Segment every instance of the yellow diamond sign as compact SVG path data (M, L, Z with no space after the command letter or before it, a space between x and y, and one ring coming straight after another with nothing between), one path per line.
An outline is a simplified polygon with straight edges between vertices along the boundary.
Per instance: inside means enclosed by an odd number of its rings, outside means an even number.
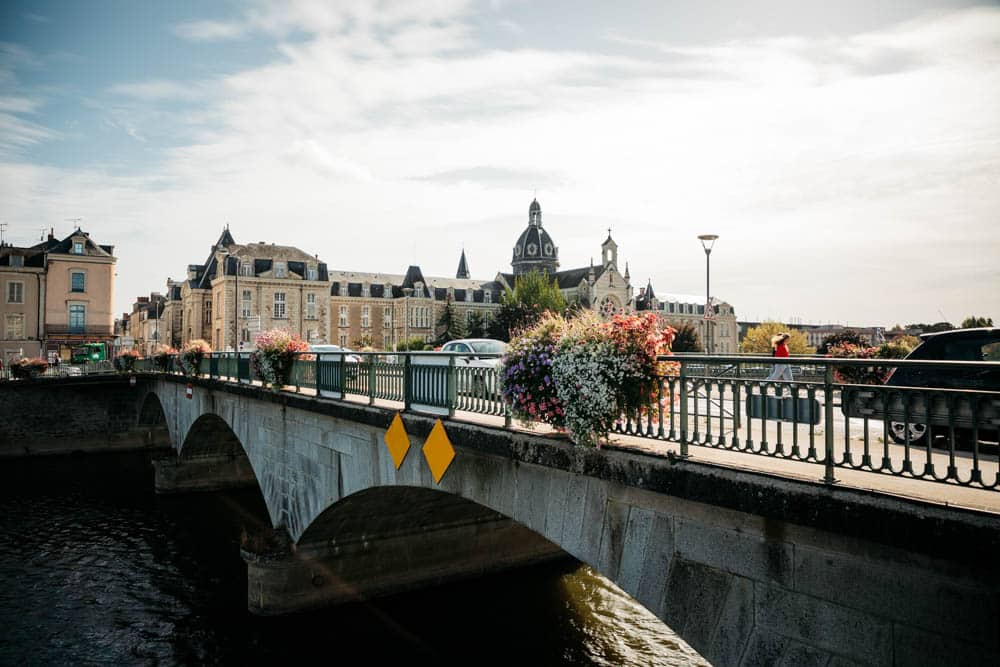
M384 440L397 469L400 467L410 447L410 441L399 413L396 414L390 426L385 433Z
M435 483L439 484L455 456L455 452L446 433L442 421L438 419L435 424L423 447L423 453L434 478Z

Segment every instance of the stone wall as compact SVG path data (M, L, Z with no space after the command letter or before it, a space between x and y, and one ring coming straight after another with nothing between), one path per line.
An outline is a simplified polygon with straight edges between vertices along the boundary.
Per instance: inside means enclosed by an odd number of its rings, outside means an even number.
M0 456L18 456L75 452L167 447L169 440L160 418L161 412L155 405L145 405L145 419L139 420L148 391L145 379L140 377L134 387L124 375L58 378L41 378L31 381L0 382Z

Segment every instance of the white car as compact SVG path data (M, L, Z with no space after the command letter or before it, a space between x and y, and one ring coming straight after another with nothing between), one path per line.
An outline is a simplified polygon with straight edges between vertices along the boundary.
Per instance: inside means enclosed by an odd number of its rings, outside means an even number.
M499 386L498 377L501 364L501 356L507 352L507 344L502 341L490 339L458 339L444 343L440 352L459 353L469 356L456 356L455 365L459 369L458 388L459 392L471 392L475 394L481 394L488 388L491 394ZM479 355L492 355L485 357Z
M348 348L344 348L338 345L328 344L318 344L316 345L310 345L310 352L321 353L344 353L344 359L346 363L361 363L361 357Z
M505 342L491 339L456 339L448 342L443 345L440 352L463 353L470 355L456 358L456 363L467 366L499 369L501 361L500 356L506 353L508 347ZM482 357L477 355L496 355L487 357Z

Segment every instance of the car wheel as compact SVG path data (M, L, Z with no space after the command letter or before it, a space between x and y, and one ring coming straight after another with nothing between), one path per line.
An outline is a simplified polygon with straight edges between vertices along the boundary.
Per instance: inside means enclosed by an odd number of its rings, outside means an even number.
M907 423L890 421L888 425L888 433L890 438L897 444L905 444L908 439L911 444L919 442L926 437L927 429L926 424L916 423Z

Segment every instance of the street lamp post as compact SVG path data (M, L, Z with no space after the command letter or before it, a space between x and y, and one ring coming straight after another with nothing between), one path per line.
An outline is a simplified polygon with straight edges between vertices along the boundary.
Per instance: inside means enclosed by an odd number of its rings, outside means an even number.
M711 308L710 285L710 254L715 242L719 237L713 234L704 234L698 236L706 255L706 301L704 318L706 323L706 352L709 354L714 354L713 326L713 320Z

